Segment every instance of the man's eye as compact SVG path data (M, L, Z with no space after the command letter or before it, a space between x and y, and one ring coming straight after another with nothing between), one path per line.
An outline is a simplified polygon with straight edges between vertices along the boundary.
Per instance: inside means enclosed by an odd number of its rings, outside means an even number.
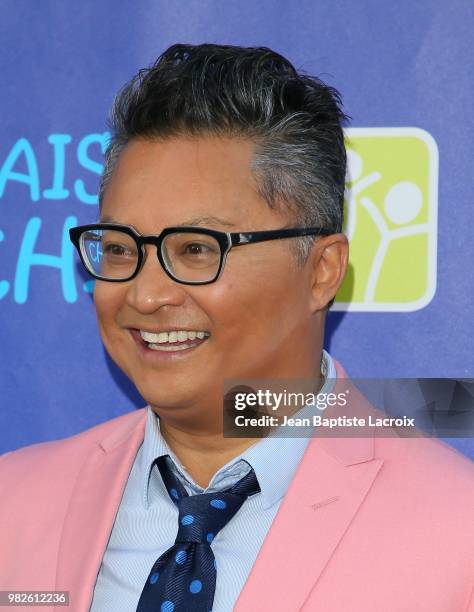
M184 253L187 255L201 256L202 255L211 255L216 251L211 247L201 243L190 243L184 247Z
M111 256L121 257L132 256L133 254L131 250L119 244L106 244L104 247L104 254Z

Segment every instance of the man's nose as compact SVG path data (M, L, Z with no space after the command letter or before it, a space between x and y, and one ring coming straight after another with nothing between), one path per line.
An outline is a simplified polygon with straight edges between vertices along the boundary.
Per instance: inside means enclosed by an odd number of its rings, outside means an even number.
M186 296L185 286L173 280L163 269L158 259L157 254L156 247L152 245L146 245L147 252L145 261L141 269L136 277L130 281L126 296L126 300L127 304L136 310L145 314L153 312L161 307L166 305L179 306L185 302Z

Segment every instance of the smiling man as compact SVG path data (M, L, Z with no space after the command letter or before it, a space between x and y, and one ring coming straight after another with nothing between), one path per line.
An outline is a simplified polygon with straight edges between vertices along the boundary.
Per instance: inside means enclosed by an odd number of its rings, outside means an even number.
M100 188L100 222L74 228L70 235L88 272L96 279L94 298L100 331L107 351L148 402L148 406L66 440L29 447L2 457L1 477L11 491L1 512L3 551L0 555L1 589L67 590L74 612L191 612L264 611L386 612L417 609L433 612L469 610L472 538L458 529L471 521L472 468L456 451L428 439L376 438L224 437L223 384L229 379L312 380L313 390L328 391L344 372L323 349L325 316L347 270L348 246L342 227L346 159L342 127L344 118L338 93L317 79L299 74L287 60L270 50L210 45L174 45L122 90L114 105L113 132Z
M223 135L176 135L168 135L160 140L137 139L125 146L103 196L101 219L114 223L102 235L103 258L112 276L135 272L140 249L133 236L119 233L120 225L135 228L139 234L160 234L165 228L178 227L177 233L165 235L160 249L176 279L165 273L156 255L157 245L147 245L139 274L127 283L97 282L94 296L101 333L108 351L152 406L157 406L162 434L199 485L206 487L216 470L255 440L222 439L222 380L243 377L273 378L319 378L325 308L344 276L347 258L347 239L339 232L321 239L305 266L298 265L288 237L252 244L250 233L242 245L229 251L217 280L221 256L217 237L227 238L225 232L259 232L295 226L287 210L271 209L260 193L252 171L255 144L251 140ZM200 229L212 227L216 235L199 234ZM87 230L93 241L99 230L93 227ZM184 284L187 280L204 284ZM343 175L343 157L339 171Z

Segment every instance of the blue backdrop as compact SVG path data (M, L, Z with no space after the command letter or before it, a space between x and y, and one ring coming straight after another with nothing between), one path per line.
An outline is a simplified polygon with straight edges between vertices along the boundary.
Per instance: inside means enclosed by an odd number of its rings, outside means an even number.
M121 2L4 0L2 4L0 71L2 77L0 155L0 327L2 367L0 373L0 452L35 442L67 436L145 404L105 354L96 327L90 284L80 269L67 238L68 226L96 221L97 213L97 186L107 134L106 118L115 93L138 69L151 63L163 49L176 42L212 42L254 46L267 45L285 55L297 66L339 88L354 128L421 128L432 136L439 152L439 174L435 174L437 217L436 291L425 307L414 311L335 311L330 314L326 344L353 377L445 377L474 378L473 350L474 254L472 202L474 57L472 52L473 10L469 2L434 0L413 2L306 0L295 2L273 0L249 1L194 0L183 3L161 1ZM472 441L460 439L451 442L463 452L473 455Z

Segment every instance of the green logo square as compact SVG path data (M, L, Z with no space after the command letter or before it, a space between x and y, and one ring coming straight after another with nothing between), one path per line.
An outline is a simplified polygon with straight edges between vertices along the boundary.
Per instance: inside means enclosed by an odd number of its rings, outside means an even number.
M348 171L345 203L344 230L350 241L350 267L334 303L333 310L370 311L414 311L427 305L434 296L436 288L438 149L433 137L425 131L417 128L354 128L346 130L346 143L348 155Z

